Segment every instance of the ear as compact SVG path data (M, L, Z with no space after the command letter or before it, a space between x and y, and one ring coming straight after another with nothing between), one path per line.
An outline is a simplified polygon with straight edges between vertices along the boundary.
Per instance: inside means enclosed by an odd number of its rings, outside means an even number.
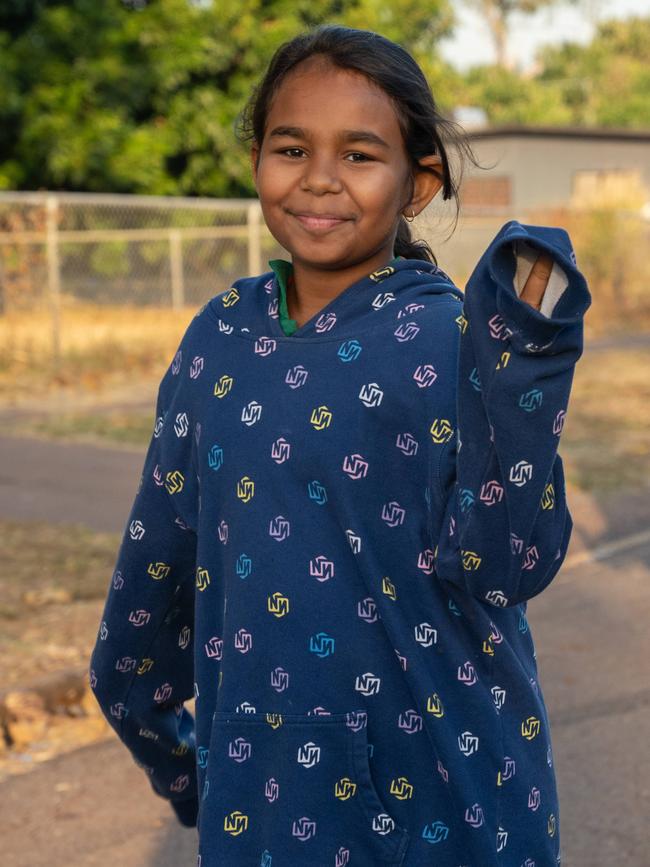
M426 207L439 191L443 184L443 179L441 171L442 163L441 158L437 155L430 155L417 160L421 166L430 166L435 171L425 170L417 171L414 179L413 196L407 206L413 209L417 215Z

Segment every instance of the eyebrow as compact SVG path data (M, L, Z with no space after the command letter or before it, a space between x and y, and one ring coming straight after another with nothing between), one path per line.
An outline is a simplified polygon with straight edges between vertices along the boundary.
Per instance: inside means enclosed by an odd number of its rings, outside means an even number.
M369 144L373 144L388 149L390 148L389 144L376 134L367 130L342 130L340 134L340 139L346 142L365 142ZM270 132L269 137L277 136L281 136L305 139L309 137L302 128L293 126L277 126Z

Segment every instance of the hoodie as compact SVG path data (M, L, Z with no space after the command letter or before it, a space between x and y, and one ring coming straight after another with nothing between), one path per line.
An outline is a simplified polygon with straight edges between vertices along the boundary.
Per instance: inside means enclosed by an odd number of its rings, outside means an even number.
M182 823L199 828L197 867L375 867L549 867L560 863L559 814L550 733L526 606L558 574L572 530L558 448L590 296L565 230L509 222L501 228L476 265L463 293L435 264L399 257L349 286L305 323L288 327L285 289L291 263L271 259L271 272L238 280L200 307L159 385L154 428L106 598L89 671L91 688L112 727ZM555 266L539 312L518 298L538 250L550 252ZM183 704L194 697L194 717Z

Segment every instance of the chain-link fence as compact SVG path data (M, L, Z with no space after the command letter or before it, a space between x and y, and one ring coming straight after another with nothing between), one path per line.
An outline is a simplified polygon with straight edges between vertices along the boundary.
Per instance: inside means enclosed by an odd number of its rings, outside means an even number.
M51 355L55 368L62 353L67 310L91 308L104 311L104 316L121 307L146 315L147 309L194 310L242 276L256 275L269 270L268 259L288 256L266 228L258 199L207 199L71 193L4 193L0 193L0 315L29 316L38 310L41 324L47 320L50 339L37 350ZM600 316L625 316L641 325L650 319L650 267L645 251L650 240L650 221L640 214L608 209L602 211L561 209L513 214L509 208L464 206L454 232L452 205L436 200L412 223L413 236L428 240L441 266L461 288L492 238L507 220L566 227L575 243L579 262L589 280L601 310L589 313L592 323Z

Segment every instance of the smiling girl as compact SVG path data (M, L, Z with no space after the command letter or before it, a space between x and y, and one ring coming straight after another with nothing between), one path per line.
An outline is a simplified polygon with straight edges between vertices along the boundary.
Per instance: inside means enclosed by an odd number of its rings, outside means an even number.
M559 818L549 727L526 610L528 600L546 588L563 563L572 529L558 448L590 295L564 230L507 222L481 256L463 294L437 265L429 245L412 239L408 223L438 195L459 198L448 150L474 158L459 129L440 115L420 68L405 50L376 33L325 25L280 46L243 114L255 183L267 227L291 258L270 260L271 271L241 278L198 310L160 384L154 429L108 594L90 667L91 686L108 720L184 825L199 825L198 867L397 867L549 867L560 863ZM195 719L182 704L195 697Z

